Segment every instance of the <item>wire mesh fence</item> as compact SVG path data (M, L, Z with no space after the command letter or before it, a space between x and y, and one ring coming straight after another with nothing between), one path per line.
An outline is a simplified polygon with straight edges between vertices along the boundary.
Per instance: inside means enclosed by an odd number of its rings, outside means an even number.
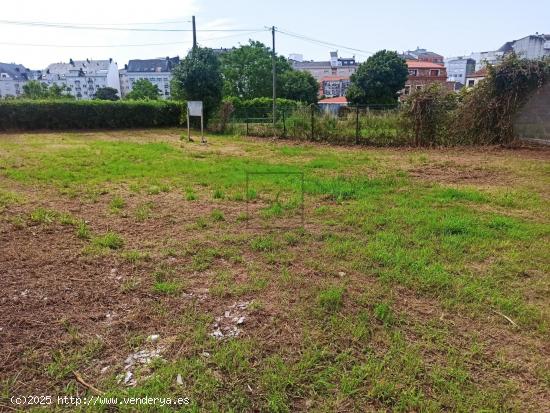
M272 105L239 108L232 113L229 123L232 132L248 136L271 137L285 137L303 140L318 141L347 144L367 144L388 146L401 145L409 140L402 124L398 105L341 106L321 105L298 106L294 108L283 107L276 110L275 123L273 119Z

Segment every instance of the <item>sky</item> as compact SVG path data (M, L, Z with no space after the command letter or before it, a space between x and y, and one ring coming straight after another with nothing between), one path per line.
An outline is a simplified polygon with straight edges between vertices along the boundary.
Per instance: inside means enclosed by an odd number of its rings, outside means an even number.
M27 0L23 2L7 2L0 7L0 62L21 64L32 69L42 69L51 63L87 59L114 59L121 68L130 59L142 59L170 56L185 56L191 46L192 36L189 31L130 31L126 28L138 29L191 30L191 15L196 15L199 45L211 47L231 47L246 43L251 38L271 45L271 34L267 27L275 26L281 31L276 33L276 51L286 57L291 53L303 54L305 60L329 60L329 51L338 50L340 56L346 57L355 55L360 62L366 60L370 53L383 49L402 51L422 47L448 57L498 49L504 42L536 33L550 33L550 0L464 0L460 1L438 0L351 0L339 2L322 0L286 0L270 1L248 0L171 0L140 2L136 0L96 0L88 2L76 2L72 0ZM13 24L13 22L60 23L64 25L99 27L103 30L59 28ZM318 40L335 45L321 44L309 39ZM290 36L284 32L302 36L302 38ZM104 30L113 27L120 30Z

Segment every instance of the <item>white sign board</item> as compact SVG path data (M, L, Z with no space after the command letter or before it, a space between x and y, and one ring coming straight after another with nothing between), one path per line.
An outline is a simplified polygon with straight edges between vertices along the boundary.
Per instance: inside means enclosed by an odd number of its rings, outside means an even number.
M203 102L201 101L188 101L187 103L189 116L195 116L202 117L203 115Z
M206 144L206 140L204 138L204 129L203 106L203 101L187 101L187 120L188 136L188 140L191 141L191 137L190 122L189 118L192 116L201 118L201 142Z

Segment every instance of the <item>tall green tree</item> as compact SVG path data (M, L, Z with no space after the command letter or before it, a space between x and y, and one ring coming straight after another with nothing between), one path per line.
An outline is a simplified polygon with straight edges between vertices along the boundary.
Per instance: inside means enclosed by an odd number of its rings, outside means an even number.
M95 95L94 94L94 99L103 100L107 100L114 101L119 100L118 91L117 89L110 87L102 87L98 89L97 88Z
M64 99L68 98L70 99L74 98L69 92L68 86L60 86L54 83L50 86L44 83L40 82L36 80L31 80L23 85L23 98L30 99Z
M319 89L319 85L315 78L308 72L289 70L280 75L279 96L285 98L299 101L311 104L317 102Z
M408 75L408 69L405 60L400 57L396 52L384 50L381 50L370 57L358 67L357 72L351 76L351 83L346 94L348 100L352 105L375 104L392 104L397 102L398 92L404 88Z
M161 92L157 85L155 85L146 79L140 79L133 83L132 89L126 96L125 98L131 100L158 100Z
M203 105L206 119L210 117L220 105L222 98L222 93L223 83L219 59L212 49L208 48L196 47L190 51L187 55L172 72L173 77L171 87L172 96L176 99L203 101Z
M235 48L221 56L222 70L224 85L223 91L225 96L232 96L249 99L272 96L272 54L271 49L266 46L262 42L250 40L249 44ZM292 70L291 66L287 60L281 56L277 56L276 61L276 65L277 79L279 83L283 74Z

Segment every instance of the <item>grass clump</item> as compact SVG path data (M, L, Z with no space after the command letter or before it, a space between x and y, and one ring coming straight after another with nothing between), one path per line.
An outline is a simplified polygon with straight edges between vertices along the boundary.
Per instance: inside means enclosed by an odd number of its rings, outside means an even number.
M92 245L97 247L106 248L113 250L119 249L123 247L124 243L123 238L119 235L114 232L110 231L105 234L101 236L98 236L92 239Z
M376 318L385 325L391 325L394 321L394 316L392 311L390 305L384 302L383 302L376 304L374 308L374 313Z
M76 225L76 234L78 238L88 240L91 236L91 232L87 224L84 220L80 220Z
M328 312L336 312L342 308L343 304L343 297L345 291L343 287L330 287L319 292L318 297L318 303L322 309Z
M225 221L225 218L223 212L217 209L216 209L211 212L211 216L212 220L218 222Z
M180 283L172 281L159 281L161 282L156 282L153 287L154 292L160 294L171 295L176 294L181 291L182 287Z
M135 210L134 213L136 220L141 222L145 221L149 218L150 218L152 210L152 203L148 202L146 202L138 205Z
M125 209L126 204L125 200L121 197L120 196L116 196L110 201L109 206L111 212L117 213L121 211L124 207Z
M59 214L55 211L43 208L39 208L30 213L30 218L32 222L42 224L51 224L55 222Z

